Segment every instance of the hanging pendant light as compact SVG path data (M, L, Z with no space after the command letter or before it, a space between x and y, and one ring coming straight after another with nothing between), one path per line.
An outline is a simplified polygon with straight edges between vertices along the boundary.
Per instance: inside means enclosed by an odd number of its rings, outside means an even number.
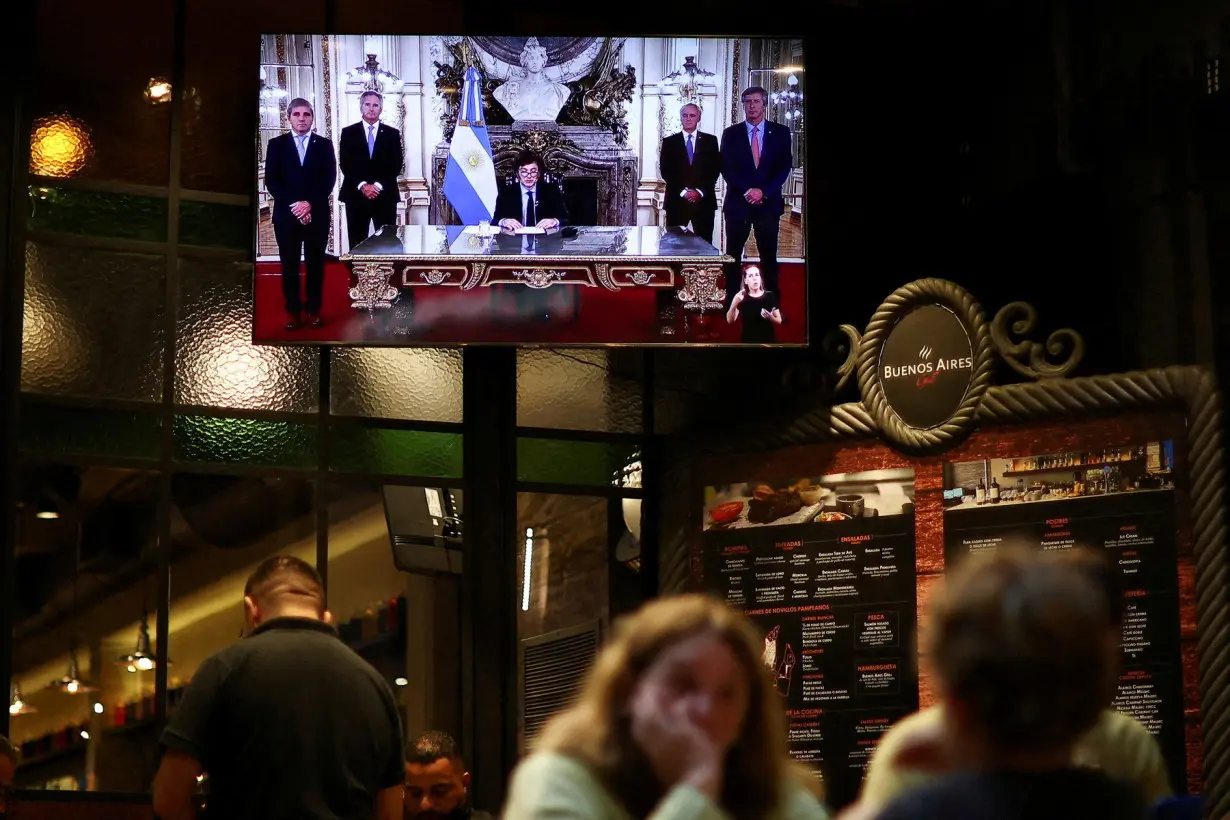
M77 639L75 634L70 649L69 665L65 676L58 680L53 682L60 690L70 694L96 691L96 687L90 686L81 680L76 652L77 646ZM78 521L74 555L72 586L72 619L75 630L78 623L78 587L82 533L82 527Z
M96 687L89 685L81 680L75 648L70 651L70 659L68 668L65 676L53 682L59 689L69 694L75 694L96 691Z
M149 671L156 667L156 660L152 651L147 616L143 613L138 630L137 644L134 652L117 658L117 663L126 667L128 672Z
M18 684L15 679L11 686L11 690L9 710L9 714L13 716L29 714L39 711L24 701Z

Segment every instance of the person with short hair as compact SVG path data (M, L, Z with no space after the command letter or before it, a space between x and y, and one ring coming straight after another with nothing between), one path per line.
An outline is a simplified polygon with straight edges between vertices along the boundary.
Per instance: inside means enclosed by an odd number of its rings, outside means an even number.
M495 820L491 814L476 810L470 805L468 792L471 778L455 740L445 732L434 730L425 733L409 744L406 751L404 809L404 820Z
M788 126L765 119L770 94L762 86L750 86L740 96L745 116L744 121L735 123L724 130L720 145L722 175L727 184L723 207L726 230L726 252L734 261L726 265L727 306L742 286L740 274L742 256L749 237L754 233L760 266L767 290L780 294L777 256L780 224L785 208L783 188L793 169L791 132Z
M694 103L688 103L679 108L681 131L663 138L660 149L659 170L665 185L664 211L666 226L692 227L693 231L707 242L713 242L716 207L716 185L721 169L720 147L716 136L698 130L702 114L700 107Z
M405 163L401 131L382 122L383 96L375 90L365 90L360 97L361 120L341 129L338 154L343 179L338 197L345 206L347 222L348 248L352 250L374 233L389 225L396 225L399 199L398 178Z
M245 638L204 660L190 682L181 705L171 717L160 741L166 751L154 783L153 807L162 820L186 820L195 816L193 798L199 776L209 774L208 814L230 820L338 820L400 820L404 772L401 722L393 690L374 668L340 640L326 609L323 585L314 567L293 556L277 555L263 561L248 579L243 596Z
M305 322L315 329L323 326L322 312L325 257L330 232L331 214L329 200L336 182L337 166L333 142L313 131L314 110L310 102L302 98L294 98L288 104L287 117L292 130L269 140L266 150L264 183L273 203L271 219L279 254L288 330L298 330ZM306 272L306 283L300 280L301 259Z
M928 782L949 768L948 745L944 736L945 719L943 704L936 704L906 717L896 723L879 741L869 764L860 797L867 804L882 807L910 789ZM1160 746L1148 729L1130 715L1106 708L1101 713L1095 726L1078 741L1073 752L1073 765L1101 769L1111 776L1136 784L1145 800L1151 804L1171 796L1172 789ZM1104 592L1108 622L1116 634L1122 629L1122 592L1118 568L1101 556L1082 551L1066 554L1065 558Z
M1107 616L1116 606L1079 556L1001 548L991 554L969 556L948 576L929 617L928 651L943 708L938 747L947 747L949 773L902 794L881 811L864 804L864 812L849 816L875 816L882 820L971 820L986 818L1021 820L1044 817L1056 820L1144 820L1149 808L1136 786L1073 762L1080 739L1095 727L1116 691L1119 639Z
M12 798L12 788L20 756L17 747L6 737L0 734L0 820L4 817L7 812L8 805Z

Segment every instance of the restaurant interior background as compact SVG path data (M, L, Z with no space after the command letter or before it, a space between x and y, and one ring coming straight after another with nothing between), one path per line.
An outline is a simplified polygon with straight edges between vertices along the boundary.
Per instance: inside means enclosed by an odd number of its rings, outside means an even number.
M6 515L0 552L0 672L34 711L0 715L0 729L26 748L19 787L142 793L155 770L157 730L201 659L237 637L243 579L262 556L289 550L317 563L345 637L397 684L410 732L441 726L457 732L469 754L479 806L495 806L524 741L552 709L551 681L576 680L610 619L650 595L682 588L689 572L685 537L657 530L659 504L682 489L659 486L663 437L737 438L793 405L833 400L824 333L841 322L860 323L898 284L932 274L959 282L992 310L1018 298L1045 307L1046 322L1079 330L1091 344L1081 373L1115 372L1167 364L1214 363L1226 384L1230 341L1230 191L1229 17L1220 3L832 1L807 41L812 351L281 348L251 345L251 60L261 31L588 31L602 21L477 3L416 6L412 23L401 3L222 0L132 5L55 0L10 10L1 134L5 191L3 356ZM638 20L631 3L626 33L716 33L719 25L671 11ZM743 27L766 36L799 29L805 3L778 5ZM402 570L424 544L445 548L445 570L431 576Z

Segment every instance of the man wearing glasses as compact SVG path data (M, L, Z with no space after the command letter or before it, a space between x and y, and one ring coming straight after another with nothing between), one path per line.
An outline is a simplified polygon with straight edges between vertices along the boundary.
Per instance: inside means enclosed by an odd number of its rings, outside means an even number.
M560 230L567 218L566 207L561 192L555 184L542 182L545 167L541 157L528 149L516 158L517 182L502 188L497 197L494 220L502 230L501 236L497 237L497 246L501 253L535 254L561 242ZM539 322L550 321L550 300L547 291L516 285L512 291L519 318ZM534 232L518 237L514 232L527 228ZM576 296L572 289L566 289L567 299L574 300Z
M559 229L566 218L566 210L560 190L554 184L540 184L544 170L543 160L535 152L523 151L516 159L517 183L505 187L498 193L494 219L503 230L510 232L526 227L549 231Z
M6 816L8 805L12 798L12 786L15 776L19 756L16 748L7 737L0 735L0 818Z

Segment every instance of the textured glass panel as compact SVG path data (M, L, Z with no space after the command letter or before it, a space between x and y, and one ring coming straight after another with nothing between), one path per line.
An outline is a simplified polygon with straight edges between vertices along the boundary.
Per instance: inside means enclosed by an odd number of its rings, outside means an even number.
M31 172L49 176L78 176L164 186L168 179L170 107L165 88L157 83L171 77L174 3L149 3L129 8L120 14L115 4L94 0L49 0L37 3L37 33L32 55L36 92L28 95L35 123L31 144Z
M315 426L309 424L243 419L229 419L199 416L175 416L173 430L173 457L179 461L218 463L242 463L256 465L316 468L317 435Z
M612 359L621 356L632 361L640 352L609 352L604 350L571 350L565 351L524 349L517 352L517 385L518 399L517 420L518 426L609 432L639 433L641 420L641 385L629 367L628 376L622 377L612 372Z
M452 349L334 348L331 366L331 410L333 414L398 419L460 423L462 419L462 351Z
M22 450L71 454L156 459L159 455L161 420L157 411L143 412L54 405L23 398L20 412L19 445Z
M346 472L420 476L460 477L462 470L462 434L419 431L395 430L348 424L332 426L330 433L330 469Z
M178 261L181 275L175 383L176 403L183 404L310 413L317 409L319 352L316 348L257 346L252 344L252 264L183 257Z
M252 219L249 207L192 201L182 201L180 209L180 242L184 244L245 250L252 248Z
M116 194L65 188L31 186L28 228L32 231L54 231L78 234L161 242L165 241L167 224L167 201L161 198Z
M740 365L755 366L752 362L740 363L731 355L741 351L685 350L657 350L653 352L655 362L654 421L655 434L671 434L683 428L698 414L699 409L712 402L714 396L719 394L728 374L743 372Z
M612 486L616 473L631 461L636 448L632 443L570 441L522 437L517 440L517 472L519 481L596 486Z
M161 400L164 344L164 299L165 259L160 256L119 253L30 242L26 244L26 274L22 360L22 390L33 392L151 401Z
M259 35L268 32L326 32L325 0L288 3L277 0L211 0L207 3L194 2L187 5L185 61L185 83L197 92L184 113L184 136L181 160L181 182L186 188L252 195L256 185L254 156L257 137ZM316 114L320 133L330 137L327 109ZM319 106L325 97L321 88L314 99ZM335 72L352 66L332 67ZM342 90L334 88L335 96Z

